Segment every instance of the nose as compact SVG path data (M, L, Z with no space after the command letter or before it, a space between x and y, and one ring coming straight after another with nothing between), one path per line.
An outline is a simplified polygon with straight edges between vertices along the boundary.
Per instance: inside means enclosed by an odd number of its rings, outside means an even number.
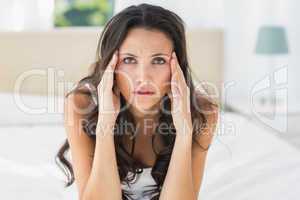
M150 77L151 74L149 70L150 69L149 65L148 68L146 64L140 64L137 69L136 80L136 81L138 84L143 83L149 81Z

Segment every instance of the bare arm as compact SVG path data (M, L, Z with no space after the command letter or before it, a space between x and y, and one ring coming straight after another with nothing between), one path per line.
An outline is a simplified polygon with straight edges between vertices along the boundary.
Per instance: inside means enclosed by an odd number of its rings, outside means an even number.
M201 186L204 173L206 160L208 153L208 148L211 143L213 140L216 128L218 121L219 114L219 110L218 106L216 106L210 111L212 112L206 115L207 119L207 127L196 137L197 143L195 142L193 143L192 148L192 164L194 188L197 197L199 196L200 188ZM198 145L200 144L201 146Z
M84 133L81 126L82 114L78 112L79 108L87 107L89 103L85 95L75 95L71 94L65 101L65 126L70 147L75 180L78 190L80 200L86 200L84 199L93 200L93 199L100 200L112 199L121 200L121 193L119 179L116 168L113 140L112 134L106 134L108 137L97 138L96 142Z
M88 200L120 200L122 197L120 180L117 166L116 161L113 133L112 129L101 129L98 125L97 130L97 134L95 153L94 160L92 168L90 177L88 181L86 191L85 189L86 196Z
M172 57L170 62L171 70L171 89L168 94L171 101L171 111L174 125L176 129L176 136L174 146L172 152L170 161L167 172L160 195L160 200L166 200L170 199L175 200L187 199L191 200L195 200L196 196L194 190L193 182L192 165L192 121L190 107L190 88L187 86L183 72L180 67L177 58L176 53L172 51Z
M82 115L75 109L79 108L80 109L85 107L88 105L88 101L85 95L75 95L71 94L64 102L64 126L67 134L67 138L69 143L71 156L71 160L74 173L75 181L78 191L78 195L81 200L85 187L87 181L90 174L91 166L92 166L95 143L90 137L86 135L82 129L81 123Z
M167 173L160 196L160 200L168 200L166 199L179 200L186 199L190 200L194 200L196 199L194 191L192 173L192 161L191 157L192 141L191 136L188 136L188 134L177 134L176 137L174 146L170 162Z
M212 141L218 119L219 112L218 107L215 107L207 117L207 127L197 138L197 142L200 144L192 143L191 137L190 139L187 134L182 137L181 134L177 135L175 141L174 148L172 153L168 171L163 187L160 198L160 200L171 199L182 199L197 200L203 176L205 167L205 163L208 151L201 148L199 144L204 148L208 148Z

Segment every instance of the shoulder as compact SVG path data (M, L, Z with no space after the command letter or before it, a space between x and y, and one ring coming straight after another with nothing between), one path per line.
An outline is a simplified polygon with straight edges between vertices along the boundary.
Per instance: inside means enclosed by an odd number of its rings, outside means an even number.
M205 124L209 125L217 123L218 119L220 106L219 107L219 102L216 101L218 100L215 100L207 95L203 94L198 94L197 98L201 109L199 110L205 117L207 121L207 123Z
M95 107L95 105L90 95L88 95L88 91L85 89L78 88L80 89L73 90L66 95L64 99L64 115L63 113L64 119L64 125L67 127L77 127L82 125L81 123L86 120L86 116L90 113L92 112Z
M91 151L90 146L91 146L95 143L94 142L88 135L83 128L83 122L87 120L86 115L91 112L91 106L92 102L91 98L86 94L81 92L75 91L77 92L72 92L65 96L64 101L64 125L66 132L69 144L73 147L73 152L75 148L77 150L82 147L87 147L82 150L90 149L88 150Z
M79 88L77 88L66 95L64 101L65 110L64 111L68 113L69 112L74 112L79 115L86 114L84 111L91 106L95 102L93 102L91 97L90 92L87 88L81 87Z
M201 122L201 128L195 135L195 139L198 144L205 149L209 148L210 145L213 139L218 121L220 109L219 102L215 100L208 95L207 94L203 94L197 91L195 91L198 107L199 109L195 112L200 112L204 118L204 122L205 123Z
M200 91L196 90L195 91L196 100L197 108L197 112L201 113L205 117L207 126L208 125L215 124L218 120L219 113L220 107L218 100L214 99L210 96L207 94L201 93Z

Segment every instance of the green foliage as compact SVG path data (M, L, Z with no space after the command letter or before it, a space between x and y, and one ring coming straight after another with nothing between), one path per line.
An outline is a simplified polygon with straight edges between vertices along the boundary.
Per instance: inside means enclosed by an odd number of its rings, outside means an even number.
M78 26L101 26L105 24L105 23L112 15L113 10L112 5L112 0L73 0L68 2L64 0L56 0L55 9L55 27Z

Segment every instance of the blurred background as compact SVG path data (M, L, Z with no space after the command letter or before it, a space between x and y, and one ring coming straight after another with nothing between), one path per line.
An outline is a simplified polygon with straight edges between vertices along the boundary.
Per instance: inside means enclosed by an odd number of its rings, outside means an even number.
M300 181L300 129L298 125L300 118L300 92L299 75L300 37L299 11L300 2L295 0L255 0L249 1L227 0L171 0L39 0L0 0L0 103L1 107L0 118L0 175L1 199L76 199L77 192L74 184L68 188L63 187L66 178L55 162L55 155L66 137L63 125L63 96L82 78L88 73L89 67L95 60L97 43L103 26L115 14L128 6L143 3L159 5L175 12L185 21L188 46L188 54L193 77L197 87L205 88L211 96L220 102L221 113L215 139L207 159L205 172L199 199L237 199L266 199L279 200L283 199L296 200L300 195L296 188Z

